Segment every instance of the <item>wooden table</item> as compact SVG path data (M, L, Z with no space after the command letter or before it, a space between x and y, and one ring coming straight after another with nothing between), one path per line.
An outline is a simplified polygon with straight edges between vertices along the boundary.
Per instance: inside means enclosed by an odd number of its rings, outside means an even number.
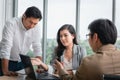
M17 76L13 77L12 75L12 77L6 76L2 76L1 75L0 80L17 80Z
M2 76L1 75L0 80L25 80L26 75L20 75L16 76Z
M25 76L26 77L24 69L17 71L18 75L19 76L0 76L0 80L25 80Z

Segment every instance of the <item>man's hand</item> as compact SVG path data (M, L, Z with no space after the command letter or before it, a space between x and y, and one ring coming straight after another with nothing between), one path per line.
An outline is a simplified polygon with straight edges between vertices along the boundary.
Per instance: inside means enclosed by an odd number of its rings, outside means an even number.
M3 75L6 76L18 76L18 74L14 72L10 71L3 72Z
M32 65L34 65L38 66L38 69L36 71L39 73L41 73L48 70L48 66L44 63L38 58L31 58Z
M31 58L32 65L41 65L43 62L38 58Z
M3 75L8 76L17 76L18 74L14 72L8 70L8 66L9 60L7 59L2 59L2 67Z
M42 57L40 56L36 56L36 58L40 58L38 59L42 60Z

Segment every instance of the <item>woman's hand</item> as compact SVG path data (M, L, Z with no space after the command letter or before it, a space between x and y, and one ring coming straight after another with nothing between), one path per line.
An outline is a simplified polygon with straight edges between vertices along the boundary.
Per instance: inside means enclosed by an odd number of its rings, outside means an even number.
M71 75L73 75L74 74L72 70L67 70L67 72Z
M64 63L62 63L57 60L55 60L55 62L54 66L57 70L58 72L63 69L64 69L63 64Z

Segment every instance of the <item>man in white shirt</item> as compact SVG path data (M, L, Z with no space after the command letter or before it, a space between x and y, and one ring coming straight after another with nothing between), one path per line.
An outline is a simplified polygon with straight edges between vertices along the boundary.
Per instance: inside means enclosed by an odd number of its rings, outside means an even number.
M16 17L6 22L3 30L2 39L0 43L0 66L1 64L0 69L0 75L5 75L9 76L13 75L12 76L16 75L15 71L17 71L23 69L23 66L21 62L20 63L20 59L19 54L24 54L26 55L29 50L31 45L32 45L34 56L40 59L41 59L41 49L40 32L40 27L37 25L38 23L42 18L41 12L37 7L33 6L28 8L27 9L21 18L18 18Z

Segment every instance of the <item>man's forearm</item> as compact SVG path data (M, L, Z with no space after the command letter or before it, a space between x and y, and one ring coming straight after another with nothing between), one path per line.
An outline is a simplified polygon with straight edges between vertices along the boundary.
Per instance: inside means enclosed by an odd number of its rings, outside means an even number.
M42 57L40 56L36 56L36 58L40 58L38 59L42 60Z
M45 71L49 70L48 69L48 67L43 61L41 65L39 65L43 68L44 68ZM36 56L36 58L39 58L42 62L42 57L40 56Z
M8 66L9 60L7 59L2 59L2 68L3 74L6 74L9 70L8 71Z
M44 63L41 64L41 66L45 69L43 70L48 71L48 66Z

